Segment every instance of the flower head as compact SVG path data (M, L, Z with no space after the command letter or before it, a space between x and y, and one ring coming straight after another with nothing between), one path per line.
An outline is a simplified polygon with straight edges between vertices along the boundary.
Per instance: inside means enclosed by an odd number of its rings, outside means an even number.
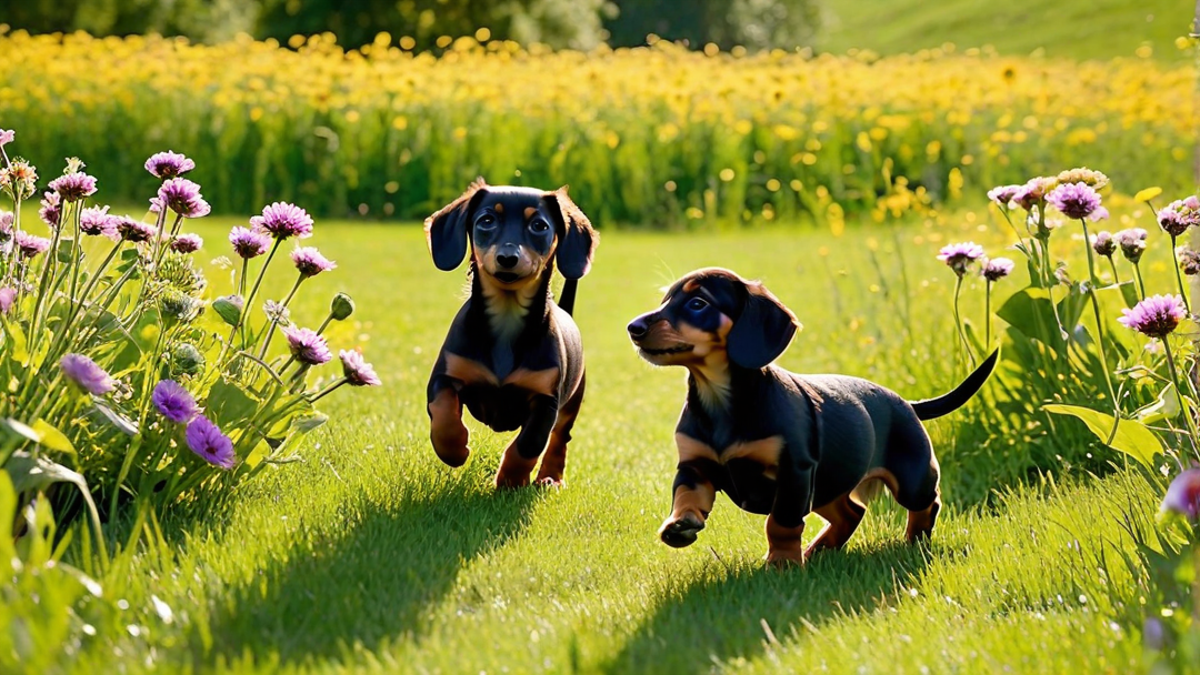
M13 142L15 138L15 130L8 130L0 129L0 148L7 144Z
M95 193L97 189L95 178L82 172L77 171L63 175L51 181L48 185L54 191L59 194L64 202L72 202L81 200Z
M115 218L108 214L110 206L96 206L83 209L80 215L80 231L84 234L92 236L105 236L111 238L116 238Z
M355 350L339 350L339 357L343 366L343 373L348 383L354 386L377 386L382 383L376 374L372 365L365 362L361 353Z
M1200 469L1193 468L1182 472L1171 483L1161 505L1161 510L1165 512L1173 512L1183 515L1190 520L1196 520L1200 513Z
M1102 256L1110 258L1116 251L1118 245L1110 233L1106 231L1101 231L1092 237L1091 245L1095 252Z
M109 374L88 357L78 353L70 353L63 356L59 362L60 368L65 376L85 391L94 395L102 395L114 389L114 384Z
M0 186L9 191L14 198L25 199L34 193L36 189L37 174L36 168L23 159L18 158L12 160L8 165L0 169Z
M224 469L232 469L236 458L231 439L222 433L218 427L203 415L197 415L188 425L185 432L185 437L188 447L195 453L209 463Z
M1118 318L1118 322L1131 329L1153 338L1164 338L1178 327L1179 323L1186 318L1187 314L1181 298L1177 295L1156 295L1145 298L1132 309L1122 309L1124 316Z
M15 220L15 214L11 212L0 210L0 243L5 243L11 241L13 237L13 227Z
M199 185L185 178L170 178L163 183L159 190L157 199L151 199L151 210L156 212L161 209L163 204L172 211L181 216L188 218L199 218L208 215L211 211L210 205L202 198Z
M203 240L199 235L192 233L179 234L171 241L170 246L171 250L180 253L185 254L192 253L199 250L203 244Z
M329 271L336 268L336 263L327 259L314 247L301 247L292 252L291 259L302 277L311 277L323 272Z
M1109 179L1104 173L1083 167L1061 171L1056 178L1057 182L1061 184L1082 183L1098 191L1108 185Z
M1157 213L1158 221L1163 230L1173 237L1177 237L1183 234L1189 227L1200 224L1200 200L1193 196L1185 199L1173 201Z
M114 227L121 240L135 243L139 243L149 241L155 237L157 233L154 225L142 222L127 215L114 217L113 222Z
M181 385L173 380L166 379L159 382L155 387L151 396L151 400L157 410L171 422L182 423L190 421L199 411L198 405L190 393Z
M999 257L987 260L983 264L980 271L981 275L989 282L994 282L1007 276L1011 273L1015 266L1013 261L1007 258Z
M1124 230L1118 231L1114 236L1125 258L1134 264L1138 263L1146 248L1147 231L1141 228L1130 228Z
M39 215L43 222L52 228L57 228L61 217L61 199L58 193L51 191L47 191L40 202L41 206L39 211Z
M1010 208L1011 203L1015 196L1021 191L1024 185L1010 185L998 186L987 192L987 196L990 201L994 202L1004 209Z
M970 264L984 256L984 249L973 242L965 242L947 245L940 250L937 258L945 263L960 277L964 274Z
M270 237L266 234L243 227L235 227L230 231L229 240L237 255L246 260L265 254L270 246Z
M183 342L175 345L170 349L168 363L171 371L175 376L182 375L196 375L202 371L207 360L193 344Z
M181 154L170 151L156 153L148 158L144 165L147 171L156 177L162 179L168 179L180 176L194 169L195 165L194 161Z
M255 216L250 219L251 224L257 229L268 233L276 239L280 240L292 237L305 238L311 236L313 227L313 220L304 209L286 202L275 202L264 208L261 216Z
M1031 179L1021 186L1012 197L1012 201L1027 211L1031 211L1036 206L1040 205L1046 197L1047 193L1054 189L1057 184L1056 179L1051 177L1038 177Z
M324 338L311 329L305 328L284 328L282 332L287 340L291 354L299 362L308 365L320 365L331 360L332 355Z
M0 315L6 315L10 310L15 302L17 294L16 289L9 287L0 288Z
M1069 218L1082 220L1092 218L1096 211L1101 208L1101 198L1095 189L1085 183L1080 182L1060 185L1047 195L1047 201Z
M280 302L268 299L264 303L263 310L269 320L282 326L286 326L291 325L290 314L290 310Z
M50 239L36 236L24 231L16 232L14 240L21 254L24 258L30 259L48 250L52 243Z
M1184 274L1191 276L1200 274L1200 253L1186 246L1181 246L1176 248L1176 257L1179 265Z

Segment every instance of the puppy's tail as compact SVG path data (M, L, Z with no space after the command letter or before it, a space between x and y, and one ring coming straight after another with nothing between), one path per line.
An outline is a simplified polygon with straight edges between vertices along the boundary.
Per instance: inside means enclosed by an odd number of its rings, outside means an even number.
M578 280L574 279L566 279L559 297L557 301L558 306L562 309L569 315L573 315Z
M960 385L950 392L942 396L910 403L920 420L928 420L943 416L963 406L984 384L992 372L998 359L999 350L997 349L966 378Z

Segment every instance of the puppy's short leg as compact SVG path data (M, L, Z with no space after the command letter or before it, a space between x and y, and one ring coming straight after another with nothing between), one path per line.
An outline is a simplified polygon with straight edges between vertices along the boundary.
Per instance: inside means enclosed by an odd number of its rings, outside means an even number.
M930 538L941 506L940 492L930 506L922 510L909 512L906 533L906 538L909 543Z
M546 449L548 439L556 423L558 411L557 402L553 397L539 394L534 394L531 403L531 414L526 420L517 436L505 451L495 479L496 488L520 487L529 485L531 473L537 461L538 456Z
M865 514L866 509L851 498L849 492L828 504L814 511L828 523L806 550L805 557L811 556L815 551L826 548L837 549L845 545L860 523Z
M766 522L766 532L768 543L767 563L779 567L791 564L803 564L807 558L802 543L802 536L804 528L804 517L811 511L813 468L809 466L801 467L796 465L793 461L781 461L778 471L775 500Z
M449 466L458 467L465 463L469 455L468 443L469 433L462 421L462 405L456 390L461 383L447 375L435 375L429 384L427 411L431 420L431 442L439 458Z
M901 416L895 421L888 440L886 468L894 478L890 486L897 502L909 512L906 539L911 542L930 537L941 506L939 482L940 478L940 469L927 433L916 417Z
M716 490L714 483L707 474L705 464L712 460L692 460L679 463L673 486L672 513L660 527L659 536L664 543L676 548L686 547L696 541L698 532L705 527L705 522L714 505Z
M557 422L552 432L536 478L536 484L558 487L564 485L564 478L567 446L572 437L570 433L581 406L584 393L585 379L581 379L579 386L558 415Z

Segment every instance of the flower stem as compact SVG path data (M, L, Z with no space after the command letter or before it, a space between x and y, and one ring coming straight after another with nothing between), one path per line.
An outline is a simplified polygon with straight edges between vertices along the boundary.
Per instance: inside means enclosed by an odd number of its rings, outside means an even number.
M282 239L276 239L256 279L249 296L245 300L244 305L244 309L230 334L229 341L231 345L236 334L238 330L245 322L246 316L253 306L253 302L257 294L270 263L282 242ZM222 362L224 358L224 350L222 350L221 358Z
M1107 361L1104 331L1098 301L1096 297L1097 280L1094 267L1094 252L1090 242L1086 219L1081 218L1080 221L1082 225L1089 266L1089 273L1090 285L1088 293L1091 299L1095 317L1097 330L1097 342L1099 354L1104 375L1115 417L1119 415L1119 410Z
M1145 285L1140 270L1140 265L1137 263L1132 263L1135 271L1135 276L1138 287L1138 296L1140 301L1145 299Z
M954 298L954 316L959 336L963 347L971 361L973 367L975 364L975 357L964 334L963 324L961 320L959 308L959 299L962 283L962 276L960 273L957 277Z
M270 343L272 340L275 328L278 322L276 317L271 317L268 324L265 337L258 356L260 359L264 359ZM286 309L292 300L300 285L305 279L305 275L300 275L297 279L291 290L283 302L282 307Z
M1190 308L1187 291L1184 284L1180 270L1178 255L1176 248L1176 236L1171 234L1171 244L1172 258L1174 265L1175 274L1186 312L1190 315Z
M348 378L342 377L331 384L324 389L309 398L309 403L314 404L322 398L348 382Z
M986 283L985 304L985 348L990 349L991 346L990 335L992 324L992 316L990 308L991 302L992 281L988 279Z
M1119 277L1118 271L1116 267L1115 262L1111 256L1108 256L1108 258L1112 272L1113 272L1114 283L1119 285L1121 283Z
M31 344L35 344L39 339L39 329L42 322L42 315L43 305L49 290L48 285L56 266L58 247L61 239L62 221L67 214L67 208L76 202L65 202L60 213L60 219L58 224L55 228L51 245L44 258L44 262L33 314L30 333L28 337Z
M1197 433L1196 424L1191 412L1188 408L1183 397L1177 370L1173 355L1167 337L1163 336L1162 341L1170 376L1174 386L1178 404L1187 424L1189 439L1194 453L1200 458L1200 448L1196 445L1200 437Z

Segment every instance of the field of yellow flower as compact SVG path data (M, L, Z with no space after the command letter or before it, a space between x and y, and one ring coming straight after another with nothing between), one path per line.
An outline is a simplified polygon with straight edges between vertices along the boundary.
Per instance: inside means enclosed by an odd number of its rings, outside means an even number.
M246 40L211 46L154 37L29 36L19 31L0 36L0 125L23 130L23 150L38 166L57 166L66 155L79 155L100 175L118 177L104 187L111 200L135 200L145 191L129 169L166 146L195 158L207 199L226 211L246 212L272 199L295 200L317 214L420 218L459 193L476 174L495 182L571 187L574 199L602 225L620 222L638 226L786 219L807 215L836 227L847 212L866 212L882 218L1067 166L1103 165L1122 190L1134 191L1150 181L1168 188L1190 184L1189 158L1195 137L1194 69L1134 59L1087 63L1001 56L977 50L936 50L892 57L690 52L665 42L637 50L545 53L494 40L483 45L468 37L446 45L443 55L413 54L386 35L358 51L345 51L329 35L293 39L289 45Z

